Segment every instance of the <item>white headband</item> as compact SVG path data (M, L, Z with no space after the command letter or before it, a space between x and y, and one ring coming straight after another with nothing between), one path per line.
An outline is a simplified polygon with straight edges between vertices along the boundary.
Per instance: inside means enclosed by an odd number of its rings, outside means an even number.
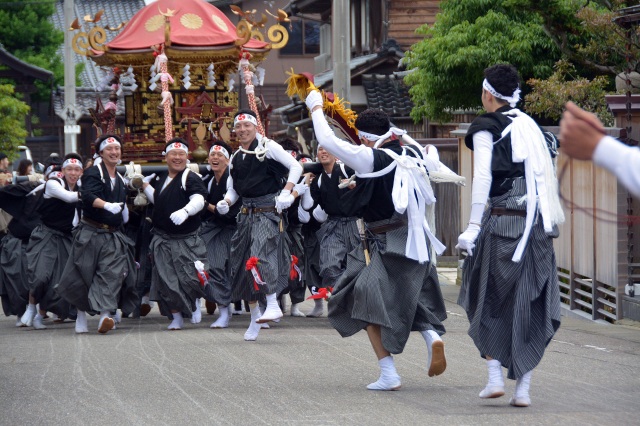
M306 157L302 157L299 161L301 163L313 162L312 161L311 159Z
M62 169L70 165L78 166L78 167L82 168L83 166L82 162L74 158L70 158L66 160L65 160L62 165Z
M121 146L120 142L118 142L118 140L113 137L109 137L107 138L101 142L98 152L99 153L103 151L107 145L116 144L119 146Z
M373 142L377 141L380 137L380 136L370 133L359 130L358 131L358 136L360 136L372 142Z
M169 151L174 150L182 150L186 153L188 154L188 146L180 142L176 142L168 145L162 153L162 155L166 155Z
M225 158L229 159L230 157L228 151L223 146L219 145L213 145L210 150L209 155L213 152L218 152L222 153L225 157Z
M251 123L255 125L256 126L258 125L257 120L255 117L249 114L241 113L243 114L238 114L234 119L234 127L240 122L244 122L246 121Z
M512 108L514 108L520 99L520 95L521 91L518 87L514 92L510 98L497 92L490 84L485 78L482 84L483 88L493 95L495 97L507 101Z
M50 172L47 176L48 179L57 178L63 179L64 177L63 173L59 171L52 171L54 172Z

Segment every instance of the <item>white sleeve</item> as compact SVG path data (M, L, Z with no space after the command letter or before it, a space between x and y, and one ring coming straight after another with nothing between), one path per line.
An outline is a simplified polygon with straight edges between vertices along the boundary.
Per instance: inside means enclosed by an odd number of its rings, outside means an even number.
M301 203L298 207L298 218L301 223L308 223L310 219L310 214L308 211L304 209Z
M312 118L315 132L318 143L330 153L338 158L345 164L354 170L359 173L369 173L373 171L374 164L374 158L372 149L362 145L354 145L336 137L325 118L324 113L320 108L312 113Z
M190 216L193 216L199 212L203 209L205 204L204 197L200 194L194 194L189 197L190 199L189 203L186 204L184 208Z
M154 203L154 199L155 189L152 185L147 185L147 186L143 191L150 203Z
M490 132L486 131L481 131L473 135L474 157L474 171L472 189L472 204L486 204L489 194L492 181L491 166L493 143L493 138Z
M239 198L239 196L235 190L233 186L233 180L231 175L230 173L227 179L227 185L226 192L223 198L229 200L229 204L230 206L236 203Z
M287 182L291 182L295 184L299 181L303 171L302 166L289 154L284 149L281 145L274 141L267 139L268 148L266 157L274 160L284 165L289 171Z
M313 206L314 202L313 198L311 194L311 190L309 188L303 195L301 199L300 205L303 209L308 210Z
M67 203L74 203L79 201L78 192L70 191L66 190L62 185L57 179L50 179L45 186L45 190L44 194L45 198L56 198L61 200Z
M636 147L631 147L624 144L609 136L605 136L600 141L596 147L593 156L593 163L604 168L616 176L619 181L636 197L640 197L640 149Z
M124 208L122 212L123 219L123 223L126 224L128 223L129 219L129 212L128 207L126 201L124 204Z

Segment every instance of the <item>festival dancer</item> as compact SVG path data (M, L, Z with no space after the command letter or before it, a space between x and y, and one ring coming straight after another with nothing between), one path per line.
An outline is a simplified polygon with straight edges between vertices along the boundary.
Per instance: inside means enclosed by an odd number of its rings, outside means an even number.
M313 216L322 223L317 235L320 247L320 275L322 279L321 288L329 289L334 287L346 268L347 256L352 250L360 245L359 231L356 224L360 211L346 212L341 196L353 188L354 183L345 182L353 176L354 170L337 161L336 157L329 152L321 145L317 151L318 162L322 165L322 171L313 181L310 186L310 191L314 200L323 211L316 210ZM310 317L321 317L324 313L324 299L315 299L315 307L306 315ZM350 184L344 187L344 183Z
M28 264L26 254L29 238L32 232L40 223L40 216L38 208L42 200L41 192L34 190L40 185L35 179L27 182L0 187L0 208L12 216L7 228L7 234L2 240L2 244L0 248L0 294L5 315L17 315L16 327L32 326L32 316L25 317L26 323L22 324L22 317L27 309L29 298L29 285L27 276Z
M558 236L557 224L563 222L564 216L558 198L558 186L550 152L543 133L533 120L515 107L520 98L520 76L512 65L502 64L486 68L482 85L482 103L487 113L475 119L468 130L464 143L475 152L471 212L468 227L459 237L457 247L468 252L463 267L463 281L458 302L466 311L470 323L469 334L487 364L489 379L479 398L496 398L504 395L505 391L501 366L507 369L509 379L517 380L515 392L510 401L511 406L526 407L531 404L529 389L532 372L540 361L549 342L560 325L560 300L553 239Z
M285 152L279 144L257 133L257 119L252 110L239 110L234 117L234 127L240 146L231 161L227 192L224 199L217 203L216 208L220 214L228 214L229 207L242 197L242 207L238 216L237 230L231 241L231 263L233 286L233 300L249 300L251 315L251 323L244 336L246 341L253 341L257 339L261 323L280 319L283 315L277 301L277 294L287 286L290 266L290 259L285 246L284 230L281 214L295 201L291 191L301 176L302 168L294 158ZM256 301L266 297L266 309L262 314Z
M115 322L110 314L120 308L124 312L133 312L137 303L137 296L135 292L136 270L133 254L133 242L122 232L122 225L128 221L128 209L125 203L127 194L124 179L117 173L116 168L121 159L121 141L117 135L103 135L95 142L95 150L101 160L99 164L86 169L83 174L80 195L82 207L82 218L75 233L68 260L55 288L59 295L77 309L75 332L79 334L88 333L87 313L100 313L98 333L105 334L114 328Z
M82 158L78 154L70 153L65 156L62 165L54 168L47 176L42 192L43 201L38 209L42 222L31 234L26 254L28 269L27 275L30 289L28 307L21 320L25 327L32 324L35 329L47 329L42 320L46 312L52 312L61 320L75 316L75 310L65 301L58 296L53 287L60 279L71 249L73 228L79 224L79 180L83 172Z
M354 122L362 145L352 145L336 137L327 122L322 109L323 97L317 90L312 90L306 98L319 144L328 152L341 159L359 175L354 189L349 192L348 209L355 211L360 207L368 232L361 245L349 254L346 270L336 284L329 300L329 319L333 327L344 337L366 330L381 370L378 380L366 386L371 390L398 390L401 386L401 380L396 370L392 354L402 353L411 331L419 331L427 342L428 356L428 376L441 375L446 367L444 345L440 337L445 331L442 321L447 317L435 267L429 254L430 243L438 246L438 251L444 249L426 224L425 215L426 205L436 202L424 169L438 169L437 151L431 146L426 153L404 134L403 139L416 145L402 146L398 140L393 138L388 117L382 110L368 109L361 113Z
M297 182L292 191L295 200L291 206L287 209L286 218L286 238L291 258L291 265L288 284L288 288L279 295L280 302L283 313L286 312L285 300L284 295L288 293L291 300L291 308L290 312L291 316L302 317L306 315L300 311L299 306L304 300L305 290L304 277L305 273L304 260L304 244L302 232L302 224L299 217L299 209L303 196L308 193L309 186L305 181L306 176L301 176L299 182ZM287 153L297 160L301 149L300 144L287 137L276 141L283 147ZM313 200L308 196L309 202L313 204Z
M157 301L162 314L167 316L172 320L167 330L181 330L185 319L196 317L192 323L200 322L199 298L204 297L204 286L206 282L200 282L196 262L201 262L203 270L208 270L206 248L198 233L201 223L200 213L205 206L206 187L199 176L187 168L188 154L188 144L183 138L173 138L167 142L164 153L169 171L146 177L143 184L145 194L154 205L152 219L153 227L150 248L153 258L150 299Z
M200 235L206 245L211 281L213 288L214 301L217 305L219 312L219 317L209 327L216 329L229 327L230 315L232 287L230 277L231 273L230 265L231 239L236 230L236 217L239 212L241 203L235 203L225 215L221 215L216 209L216 204L223 199L227 189L227 180L229 176L229 163L232 153L232 148L224 142L218 141L211 146L208 158L210 172L202 179L207 188L208 194L205 200L205 208L202 214L203 225L200 231Z

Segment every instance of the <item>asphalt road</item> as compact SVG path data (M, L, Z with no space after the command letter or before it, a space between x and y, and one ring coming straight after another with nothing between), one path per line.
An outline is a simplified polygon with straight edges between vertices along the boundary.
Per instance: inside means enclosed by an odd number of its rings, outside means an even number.
M531 389L532 407L518 409L507 404L516 382L506 380L507 396L493 400L481 400L476 396L486 383L486 368L466 332L468 323L462 310L455 304L458 286L442 285L449 312L445 339L448 368L443 375L433 378L427 377L427 350L421 335L413 333L403 354L394 356L403 387L397 392L369 392L365 386L378 378L378 367L364 331L344 340L331 328L326 318L286 318L268 330L262 330L256 343L242 340L250 315L233 316L229 329L211 330L208 326L216 318L205 314L200 325L187 324L182 331L166 331L168 321L155 310L144 319L124 319L118 329L105 335L97 335L97 318L89 319L90 335L75 335L73 322L51 325L43 331L15 327L15 317L0 319L0 425L219 424L338 425L401 425L424 424L449 425L506 424L623 425L640 424L640 327L598 324L577 318L564 318L563 324L533 375ZM311 302L305 302L305 311L310 310Z

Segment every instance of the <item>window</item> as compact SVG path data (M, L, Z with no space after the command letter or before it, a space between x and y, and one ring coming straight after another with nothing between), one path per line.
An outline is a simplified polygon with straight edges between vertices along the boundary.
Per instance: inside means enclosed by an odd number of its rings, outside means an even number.
M297 55L316 55L320 53L320 24L316 22L310 21L297 20L291 22L291 26L287 29L289 32L289 39L287 44L280 51L280 55L286 55L290 56Z

